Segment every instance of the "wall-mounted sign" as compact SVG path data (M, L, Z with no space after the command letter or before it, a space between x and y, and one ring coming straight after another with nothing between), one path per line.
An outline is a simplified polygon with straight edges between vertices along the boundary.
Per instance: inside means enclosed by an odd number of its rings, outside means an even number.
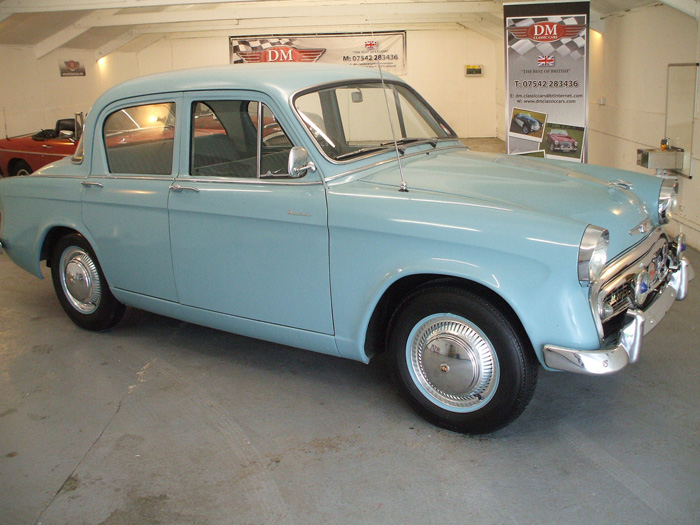
M468 77L475 77L482 76L483 70L483 66L481 65L466 65L465 68L465 75Z
M63 61L59 61L60 75L63 77L86 76L85 66L78 61L74 60L67 60Z
M399 75L406 75L406 36L404 31L397 32L334 34L246 36L230 37L230 60L232 64L270 62L319 62L378 68Z
M537 156L552 157L581 162L587 161L587 150L588 44L589 2L559 2L528 4L504 4L504 15L506 39L506 122L507 130L506 151L510 154L531 154L538 151Z

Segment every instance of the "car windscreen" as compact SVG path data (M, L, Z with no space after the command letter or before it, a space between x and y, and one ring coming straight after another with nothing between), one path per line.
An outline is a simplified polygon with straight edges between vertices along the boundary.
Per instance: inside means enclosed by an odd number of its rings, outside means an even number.
M343 161L394 149L394 140L401 145L427 141L454 140L455 134L447 125L418 95L405 85L394 83L383 83L378 81L335 85L303 93L295 98L294 103L296 110L307 129L324 153L332 160Z

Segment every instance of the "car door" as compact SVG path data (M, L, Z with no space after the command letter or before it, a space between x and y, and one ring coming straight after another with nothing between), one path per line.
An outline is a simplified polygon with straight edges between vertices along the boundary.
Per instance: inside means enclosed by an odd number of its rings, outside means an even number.
M239 92L185 94L185 106L190 113L189 141L183 141L181 172L171 188L169 211L173 265L179 301L186 305L252 320L328 334L333 334L329 273L327 214L325 190L317 173L308 172L303 178L291 178L287 173L287 159L292 143L270 108L271 104L259 94Z
M91 159L92 164L90 177L83 181L82 208L83 220L94 240L96 253L111 287L166 300L177 301L171 258L167 202L177 160L177 148L173 148L179 133L176 123L176 107L179 96L143 98L116 103L106 109L98 119Z

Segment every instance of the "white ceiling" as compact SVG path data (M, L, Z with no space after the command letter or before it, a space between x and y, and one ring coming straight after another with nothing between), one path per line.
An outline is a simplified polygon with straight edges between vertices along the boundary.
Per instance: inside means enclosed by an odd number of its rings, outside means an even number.
M493 39L502 39L502 1L446 0L225 0L0 0L0 45L32 46L37 59L61 47L94 51L97 59L117 50L137 51L170 34L192 33L199 36L224 34L228 36L281 33L285 34L332 31L374 31L404 29L439 29L465 27ZM657 0L591 0L592 20L594 26L601 18L661 2ZM699 0L661 0L666 4L697 18Z

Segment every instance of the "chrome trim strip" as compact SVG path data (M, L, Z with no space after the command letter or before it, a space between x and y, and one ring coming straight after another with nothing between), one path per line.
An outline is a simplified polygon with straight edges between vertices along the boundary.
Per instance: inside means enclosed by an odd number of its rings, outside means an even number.
M151 175L132 175L124 174L126 175L114 174L99 174L97 175L89 175L88 178L90 180L149 180L168 181L172 182L175 178L172 174L159 176Z
M18 150L0 149L0 151L19 154L35 155L39 155L45 157L49 156L62 157L72 156L74 153L66 153L68 154L60 153L54 153L43 151L35 152L23 150Z
M231 184L239 184L248 185L255 184L270 185L301 186L322 185L323 181L305 181L299 182L298 179L282 180L259 179L255 178L247 179L229 179L225 178L219 179L195 178L189 178L189 176L182 176L175 179L180 182L193 183Z
M545 345L543 349L543 358L546 366L553 369L589 375L605 375L617 372L629 364L637 361L641 350L642 338L656 327L664 317L676 300L682 300L687 294L688 282L694 278L695 273L686 258L682 256L679 268L673 272L671 280L652 304L644 311L633 309L627 311L627 323L622 330L617 343L605 348L590 350L571 349L555 345Z

